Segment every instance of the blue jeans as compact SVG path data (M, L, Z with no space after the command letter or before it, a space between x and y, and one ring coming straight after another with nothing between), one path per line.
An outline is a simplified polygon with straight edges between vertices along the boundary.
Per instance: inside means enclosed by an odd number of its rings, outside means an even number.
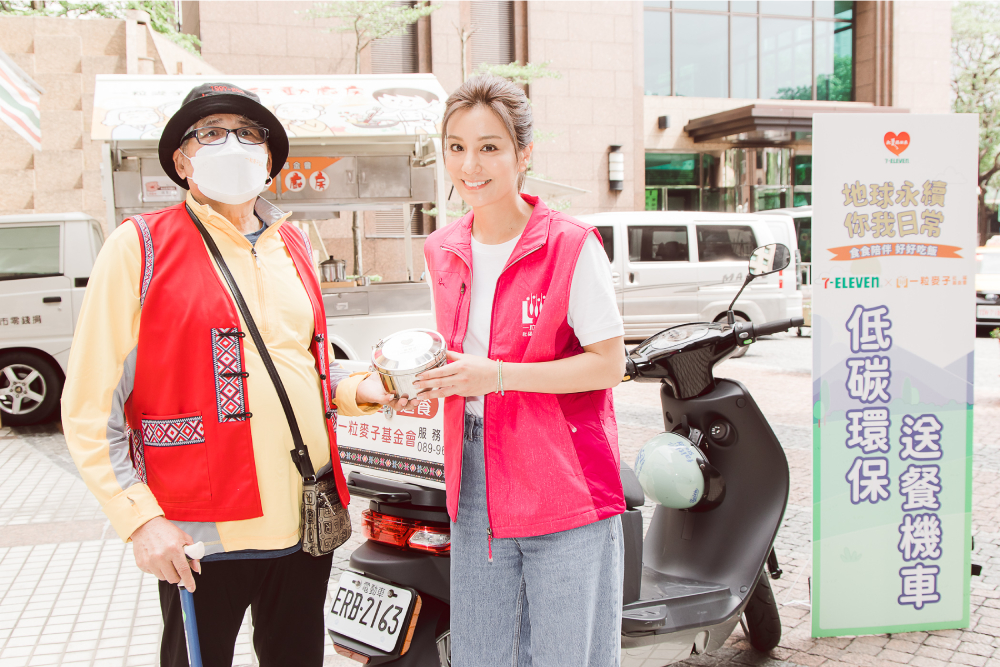
M581 527L538 537L492 539L492 562L489 562L482 419L466 414L458 521L451 524L451 618L452 664L456 667L607 667L620 665L620 638L624 553L621 519L616 516ZM560 490L552 489L555 498Z

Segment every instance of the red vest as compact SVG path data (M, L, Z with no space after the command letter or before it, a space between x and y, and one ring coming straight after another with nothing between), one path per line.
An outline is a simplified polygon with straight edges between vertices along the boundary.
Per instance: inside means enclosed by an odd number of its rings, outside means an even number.
M217 272L202 238L182 203L157 212L132 218L142 243L143 264L140 294L141 314L133 390L125 405L133 466L148 485L168 519L183 521L236 521L262 516L249 418L251 410L243 362L245 347L254 343L241 330L236 305ZM346 508L349 498L336 445L336 416L331 399L326 320L319 282L314 270L309 243L301 231L285 223L277 228L312 305L314 325L311 349L321 381L331 457L339 495ZM261 377L254 382L271 382L269 377Z
M487 507L494 537L529 537L571 529L622 513L626 509L619 471L619 452L611 389L557 395L510 391L486 394L484 407ZM575 265L586 240L595 228L547 208L537 197L521 197L535 209L495 286L488 358L512 362L544 362L580 354L584 351L567 319L570 291ZM451 350L461 352L468 325L472 276L471 234L473 213L433 233L425 242L424 251L431 277L437 326ZM465 399L456 396L445 399L445 466L448 511L453 520L458 520Z

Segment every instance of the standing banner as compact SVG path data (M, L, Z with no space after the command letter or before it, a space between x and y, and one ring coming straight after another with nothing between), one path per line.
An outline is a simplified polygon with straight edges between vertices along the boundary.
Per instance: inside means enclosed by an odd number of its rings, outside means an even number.
M966 627L969 623L970 586L973 357L975 335L974 260L976 251L978 126L976 115L817 114L813 125L813 385L814 397L812 633L814 637L869 634Z

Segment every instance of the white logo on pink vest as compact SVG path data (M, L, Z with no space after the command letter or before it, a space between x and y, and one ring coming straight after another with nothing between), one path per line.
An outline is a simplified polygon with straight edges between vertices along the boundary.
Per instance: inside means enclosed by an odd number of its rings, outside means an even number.
M531 294L528 298L522 301L522 323L523 329L522 336L531 336L535 326L535 323L546 298L544 294L540 295Z

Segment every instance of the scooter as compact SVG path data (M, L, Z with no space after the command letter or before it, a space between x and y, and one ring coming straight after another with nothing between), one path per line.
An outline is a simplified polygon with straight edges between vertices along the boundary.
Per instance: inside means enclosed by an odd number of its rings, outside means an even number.
M801 326L801 317L758 325L735 321L732 306L751 280L787 268L791 253L782 244L771 244L754 250L745 282L730 305L728 322L686 324L664 330L635 347L627 356L625 381L659 382L665 429L686 437L703 451L709 463L704 473L716 477L713 489L722 489L709 511L679 510L656 506L645 539L640 508L645 502L644 492L632 469L623 461L621 475L627 509L622 516L625 541L625 563L622 616L622 666L665 665L720 648L739 623L753 646L764 653L776 647L782 634L778 609L767 578L782 575L772 547L788 501L789 467L779 442L748 391L737 381L714 378L713 367L762 336ZM338 652L368 665L450 666L449 605L450 601L448 524L444 491L352 473L348 482L352 493L372 500L364 518L367 541L351 556L350 567L357 577L346 574L332 610L338 619L375 605L365 597L359 606L345 603L351 585L362 591L365 579L408 590L422 602L418 614L407 617L409 642L401 635L392 649L377 649L355 638L365 634L342 622L349 635L327 627Z

